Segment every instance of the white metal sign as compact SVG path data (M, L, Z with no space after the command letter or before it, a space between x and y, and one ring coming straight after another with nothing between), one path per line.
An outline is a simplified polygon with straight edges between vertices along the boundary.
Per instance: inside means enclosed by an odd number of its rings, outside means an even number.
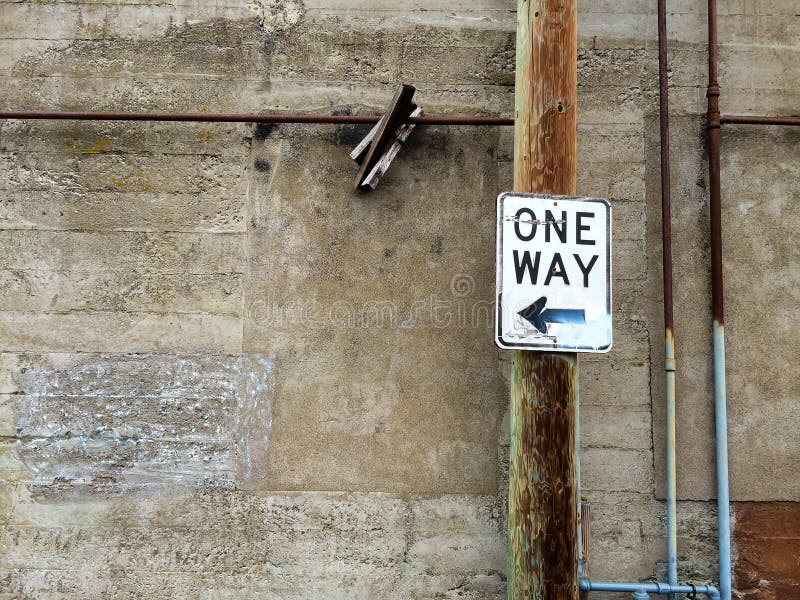
M609 351L612 344L611 285L611 205L604 199L512 193L502 193L497 200L497 265L495 338L498 347L510 349L545 350L565 350L600 353Z

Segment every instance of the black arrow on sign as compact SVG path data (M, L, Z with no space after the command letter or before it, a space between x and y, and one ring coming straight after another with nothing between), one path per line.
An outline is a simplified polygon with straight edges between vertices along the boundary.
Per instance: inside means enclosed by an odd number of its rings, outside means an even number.
M547 334L548 328L547 323L585 324L585 311L581 309L544 309L547 299L544 295L527 307L517 313L535 326L534 327L543 334Z

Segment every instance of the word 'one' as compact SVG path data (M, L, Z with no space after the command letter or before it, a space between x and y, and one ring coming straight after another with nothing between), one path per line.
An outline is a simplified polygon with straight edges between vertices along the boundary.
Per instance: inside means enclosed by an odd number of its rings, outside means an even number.
M569 243L579 246L595 246L597 241L586 238L591 229L591 221L596 215L592 212L576 212L572 232L569 228L567 211L561 211L561 218L556 220L551 210L546 210L544 222L538 220L532 209L524 207L518 210L513 220L516 237L522 242L530 242L534 240L539 230L539 225L543 223L544 235L544 243L568 244L568 237L572 237ZM587 260L576 252L567 253L553 252L542 286L549 286L554 278L560 279L563 285L571 285L568 269L565 266L565 257L568 265L574 263L578 268L583 287L589 288L589 276L599 257L596 253ZM513 252L514 265L517 284L522 284L526 273L532 285L538 285L540 267L542 263L542 251L515 250Z

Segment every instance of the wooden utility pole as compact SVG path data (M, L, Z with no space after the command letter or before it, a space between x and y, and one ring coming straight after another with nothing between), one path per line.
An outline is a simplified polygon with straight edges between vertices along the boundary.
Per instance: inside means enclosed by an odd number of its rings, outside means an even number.
M510 449L508 598L515 600L578 600L578 523L576 428L578 394L576 353L517 351L513 352L511 403L511 445ZM520 192L575 195L576 188L577 0L518 0L516 58L514 190Z

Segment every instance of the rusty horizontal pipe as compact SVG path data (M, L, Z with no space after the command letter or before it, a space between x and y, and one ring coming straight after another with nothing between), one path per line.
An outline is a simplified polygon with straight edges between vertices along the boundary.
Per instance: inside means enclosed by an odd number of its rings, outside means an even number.
M740 115L720 115L720 124L763 125L773 125L796 126L800 126L800 117L772 117L762 116Z
M339 124L376 124L383 115L340 115L275 113L271 114L179 113L145 112L81 112L59 111L7 111L0 111L0 119L68 120L119 121L167 121L190 122L233 122L256 123ZM434 125L495 126L512 126L515 120L508 118L472 116L421 116L407 119L407 123Z

